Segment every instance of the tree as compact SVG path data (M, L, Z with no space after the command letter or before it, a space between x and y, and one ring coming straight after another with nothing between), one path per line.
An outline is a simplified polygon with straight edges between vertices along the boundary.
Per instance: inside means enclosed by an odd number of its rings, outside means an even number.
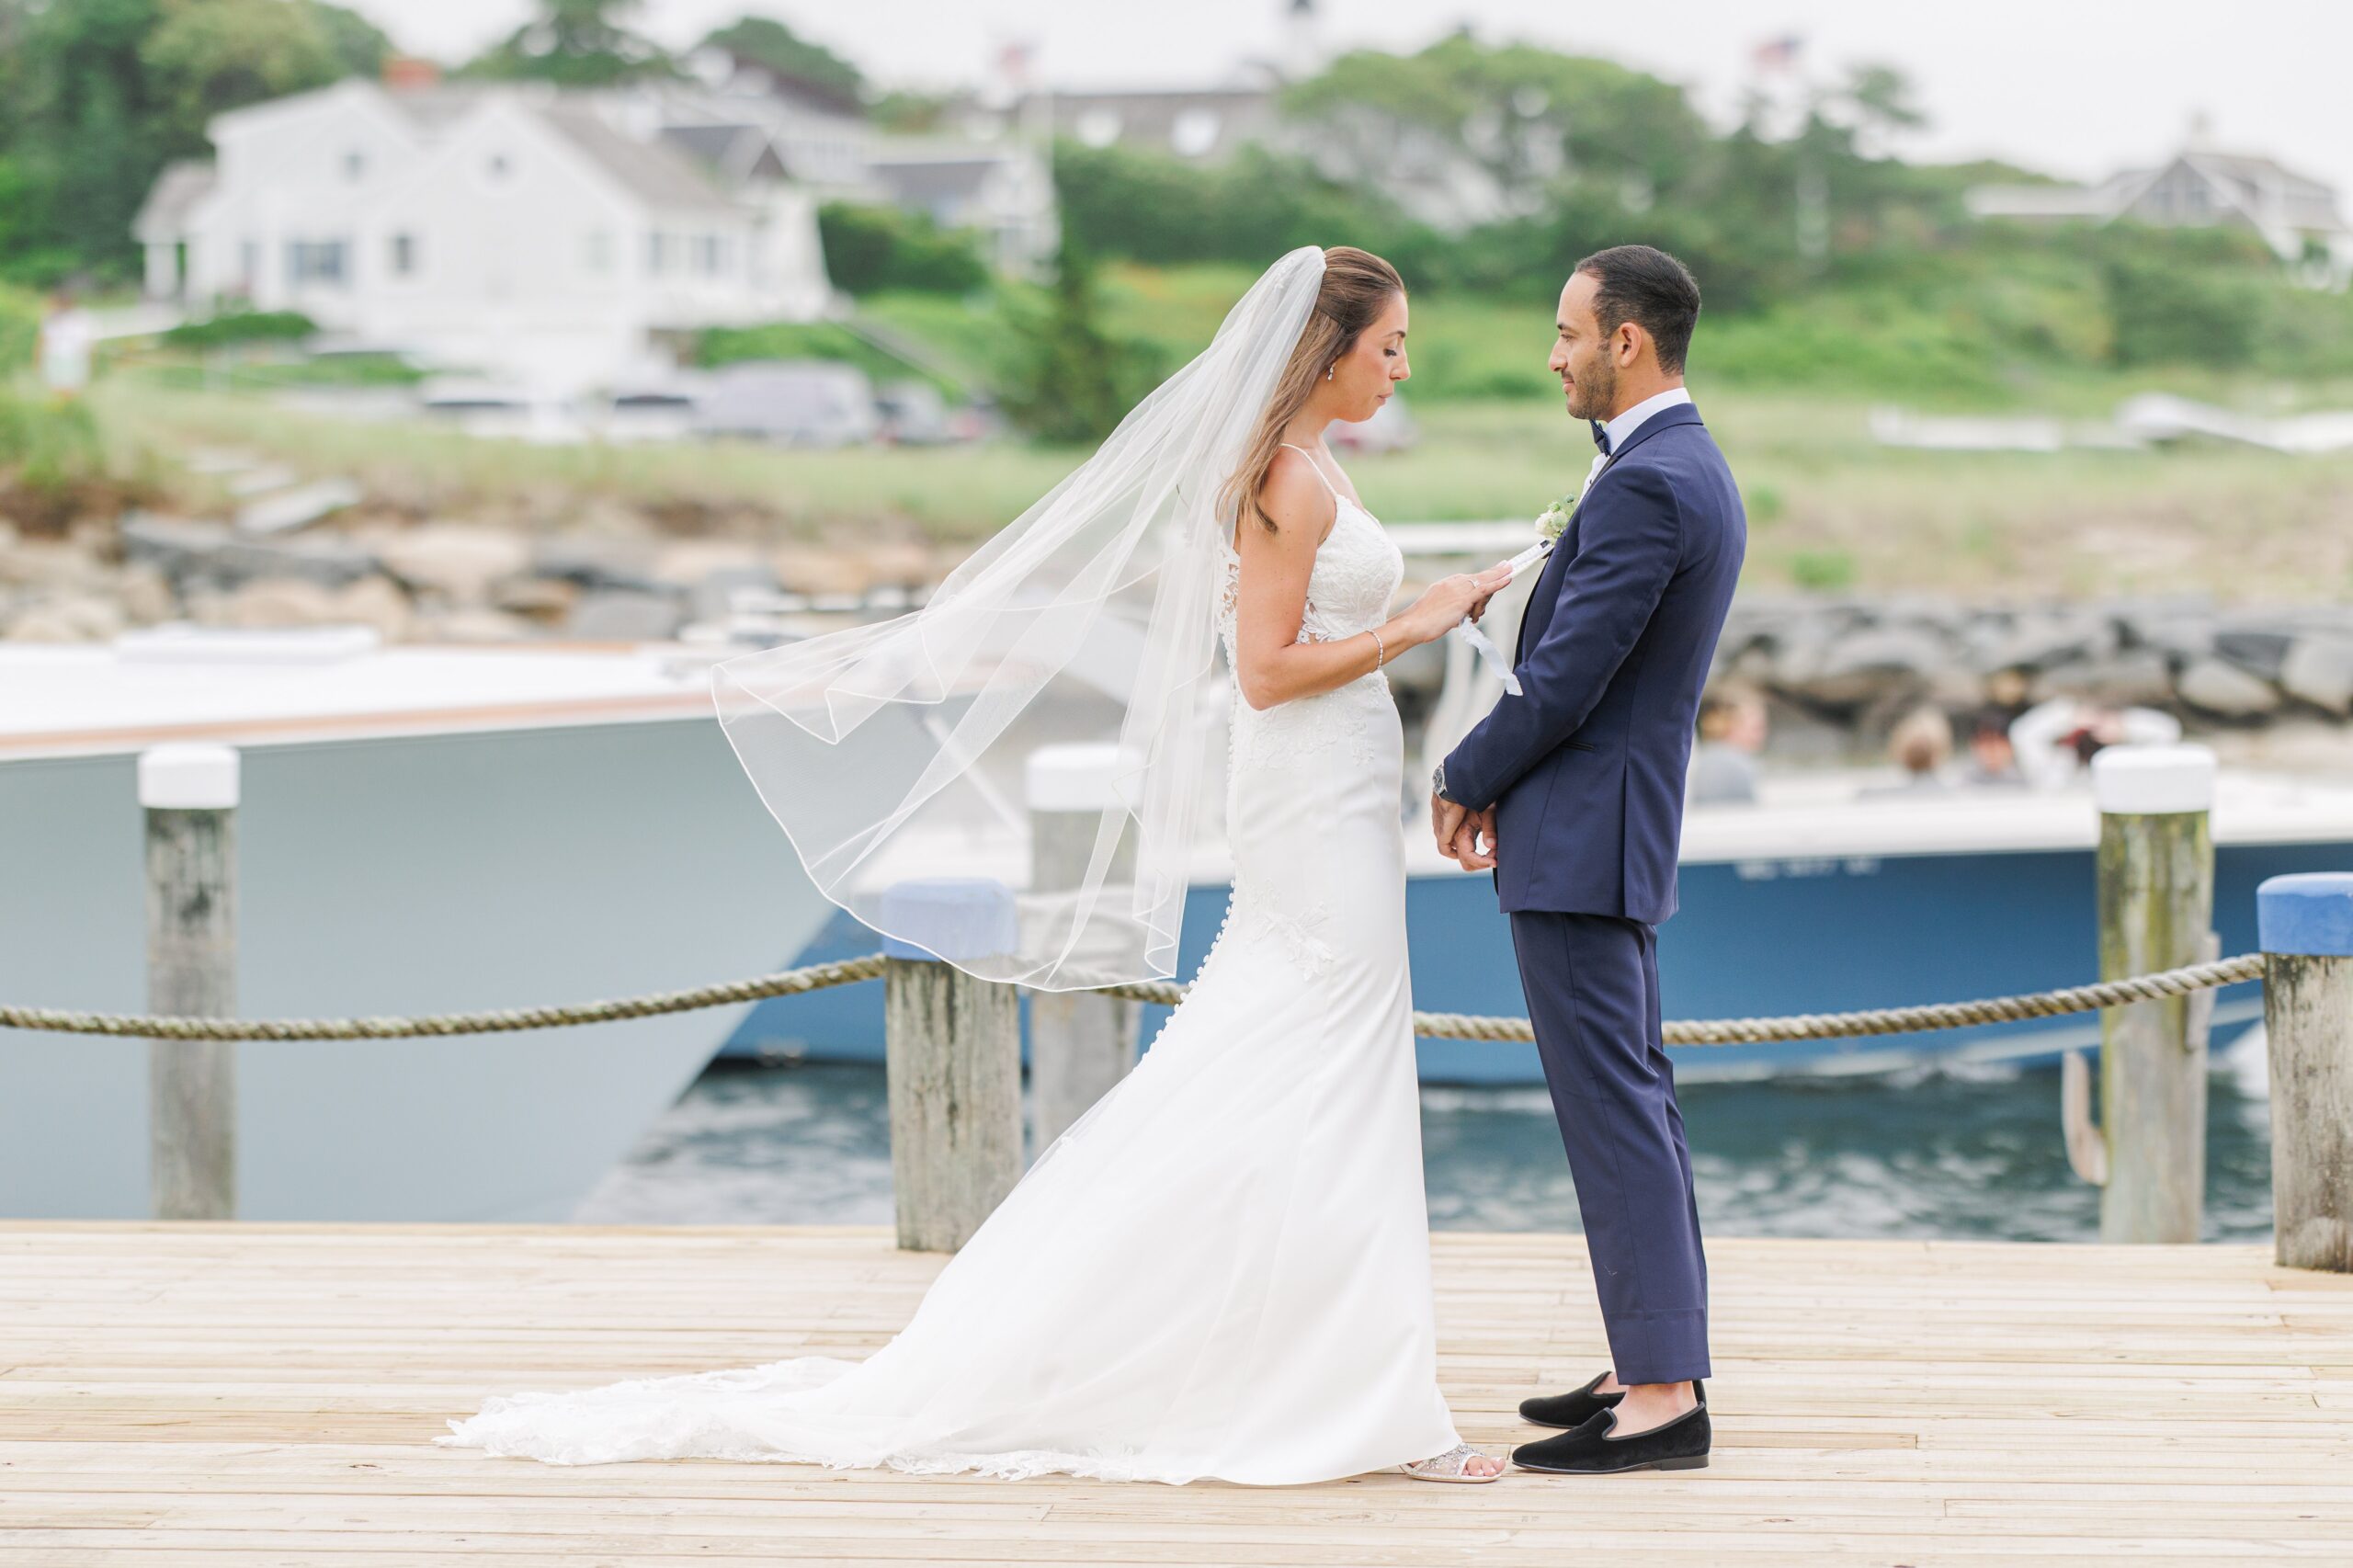
M146 78L146 90L170 131L171 152L183 156L199 150L210 119L226 110L331 83L347 73L318 8L276 0L171 0L158 24L141 43L138 56Z
M1016 319L1017 370L1002 399L1008 413L1021 427L1045 441L1072 444L1100 441L1161 379L1161 358L1151 346L1115 338L1101 324L1092 263L1078 243L1065 233L1057 259L1057 273L1045 311Z
M814 89L847 107L856 106L865 87L863 75L854 64L822 45L802 39L785 24L770 17L747 16L706 36L701 47L723 49L745 62L764 69L779 78Z
M540 15L462 67L460 74L497 78L546 80L571 86L604 86L638 77L676 75L677 67L658 45L625 27L620 18L639 9L642 0L540 0Z
M121 276L132 263L130 222L165 161L205 153L208 121L222 110L324 84L358 69L375 70L387 45L381 32L354 14L319 0L81 0L36 6L25 0L0 0L0 270L28 281L47 282L78 269Z

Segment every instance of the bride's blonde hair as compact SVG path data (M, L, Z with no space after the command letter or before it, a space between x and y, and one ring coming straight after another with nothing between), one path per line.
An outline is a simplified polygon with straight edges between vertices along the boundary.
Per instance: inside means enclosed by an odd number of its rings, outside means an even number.
M1329 368L1353 349L1365 330L1377 321L1392 298L1405 292L1401 276L1388 261L1360 248L1342 245L1324 248L1324 269L1315 302L1295 347L1251 436L1242 462L1222 491L1220 515L1239 517L1252 512L1271 531L1276 526L1257 499L1287 425L1301 412Z

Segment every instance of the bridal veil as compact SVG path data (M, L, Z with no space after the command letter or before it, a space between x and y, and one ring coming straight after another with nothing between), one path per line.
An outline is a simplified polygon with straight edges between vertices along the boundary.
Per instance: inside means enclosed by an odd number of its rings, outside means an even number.
M987 979L1055 991L1172 975L1214 735L1199 717L1214 686L1215 605L1222 585L1217 501L1306 324L1323 280L1324 253L1311 245L1286 254L1238 301L1206 349L1136 406L1091 458L964 561L914 613L733 657L713 666L712 692L728 741L819 890L870 926ZM1116 743L1113 803L1099 810L1086 868L1072 886L1017 891L1017 927L990 957L968 957L952 910L882 899L892 884L979 870L1022 890L1029 853L1020 794L1023 759L1035 747L1076 740Z

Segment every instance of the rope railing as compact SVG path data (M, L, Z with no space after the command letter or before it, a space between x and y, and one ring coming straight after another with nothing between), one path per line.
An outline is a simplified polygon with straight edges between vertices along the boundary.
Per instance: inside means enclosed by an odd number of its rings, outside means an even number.
M880 978L887 960L877 954L695 988L570 1005L393 1017L259 1020L0 1006L0 1028L99 1036L190 1040L357 1040L511 1032L641 1018L807 993ZM2263 978L2265 960L2254 954L2083 986L1978 1000L1825 1014L1667 1022L1662 1033L1667 1044L1707 1046L1879 1036L2053 1017L2177 996ZM1526 1042L1535 1038L1528 1018L1416 1011L1413 1025L1417 1037ZM1098 994L1174 1006L1189 988L1173 981L1097 987Z

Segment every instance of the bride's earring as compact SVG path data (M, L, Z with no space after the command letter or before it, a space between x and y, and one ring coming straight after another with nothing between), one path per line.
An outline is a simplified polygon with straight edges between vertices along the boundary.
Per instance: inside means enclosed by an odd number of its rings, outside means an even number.
M1336 361L1327 368L1326 379L1327 382L1333 381L1336 369Z

